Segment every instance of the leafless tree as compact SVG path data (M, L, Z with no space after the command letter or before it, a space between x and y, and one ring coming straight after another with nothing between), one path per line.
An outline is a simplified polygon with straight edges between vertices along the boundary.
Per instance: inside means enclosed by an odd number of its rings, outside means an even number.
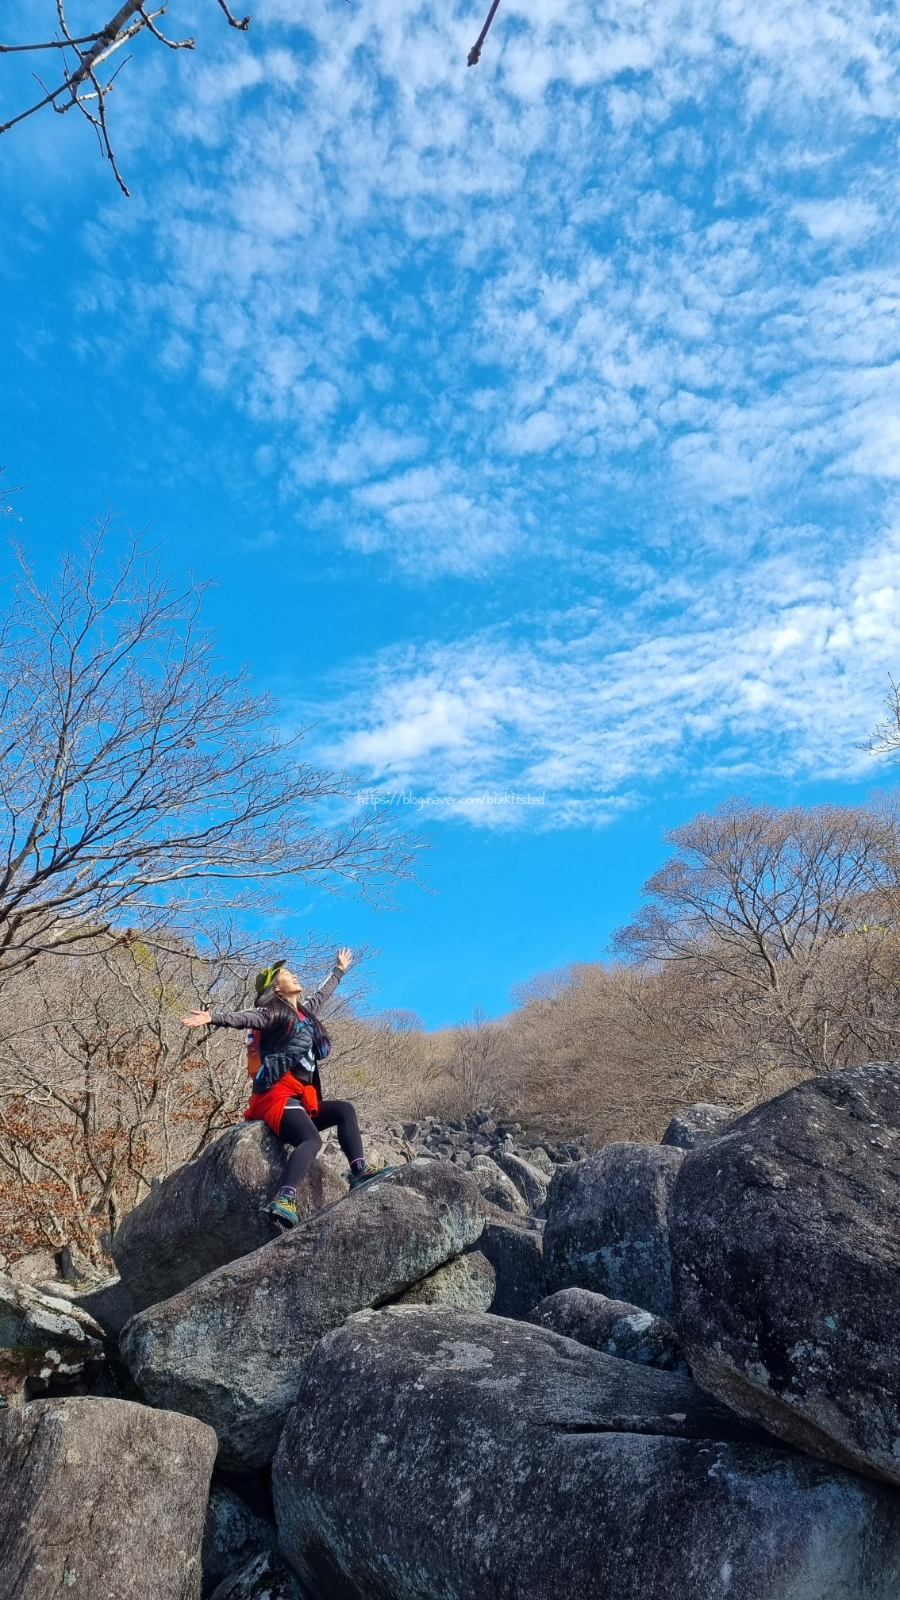
M894 803L885 800L859 807L822 806L782 810L735 800L678 828L667 837L677 851L644 886L647 903L638 919L617 936L617 950L631 959L674 975L674 1002L688 1018L698 1070L718 1058L722 1070L742 1068L759 1079L790 1062L806 1074L896 1050L900 1035L900 1010L897 1003L900 823Z
M200 624L203 583L173 584L138 538L126 538L117 561L107 556L109 525L103 521L76 553L66 552L54 583L43 588L22 549L15 547L18 576L0 624L0 812L3 846L0 856L0 977L43 954L91 950L119 939L126 917L141 927L143 937L178 918L200 929L211 905L270 909L275 884L287 877L348 886L374 897L412 869L413 845L382 812L353 807L356 784L345 772L326 772L297 759L303 732L287 740L271 730L274 701L253 688L246 669L223 673L216 660L214 639Z
M21 486L12 489L7 488L3 481L4 467L0 467L0 515L12 516L21 521L10 502L10 496L21 491Z
M864 747L874 754L888 754L900 760L900 682L890 677L890 689L885 701L887 715L883 721L876 726Z
M82 959L44 957L7 983L0 1005L0 1245L6 1253L41 1244L57 1247L74 1242L96 1257L103 1232L113 1233L120 1215L143 1197L153 1180L198 1155L217 1134L240 1116L246 1096L246 1073L232 1036L214 1032L201 1041L177 1025L179 1009L216 995L221 1005L235 1004L246 989L246 965L231 952L201 958L188 950L163 950L137 939Z
M69 28L63 0L56 0L58 30L53 36L30 44L0 44L0 53L34 55L49 51L61 69L51 75L55 81L50 88L34 73L43 95L16 115L0 125L0 135L48 106L61 115L76 107L94 127L103 153L111 164L118 185L127 197L129 192L119 170L107 121L107 101L123 62L109 75L108 62L145 31L171 50L194 49L194 38L172 39L158 25L167 10L167 0L154 9L142 0L125 0L111 19L86 33L75 36ZM245 33L250 25L251 17L235 18L225 0L217 1L230 27Z
M481 1007L474 1007L471 1021L456 1026L451 1033L451 1047L446 1071L458 1090L458 1113L468 1114L492 1100L497 1084L497 1065L498 1055L497 1024L489 1020Z

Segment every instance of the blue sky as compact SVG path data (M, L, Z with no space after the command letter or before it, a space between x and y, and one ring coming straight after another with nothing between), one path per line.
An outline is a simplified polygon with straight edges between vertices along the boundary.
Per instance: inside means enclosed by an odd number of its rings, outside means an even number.
M777 800L856 799L893 774L858 748L878 717L890 670L900 671L900 277L898 273L898 20L893 8L804 0L502 3L479 68L464 66L483 8L409 0L260 0L249 36L229 32L212 0L171 0L171 28L198 37L193 55L140 42L109 106L131 201L120 197L85 125L47 114L0 139L4 226L0 235L0 446L31 546L49 553L109 500L160 541L173 565L219 575L209 608L228 658L246 657L282 701L286 721L312 720L311 753L360 768L378 791L426 798L434 845L424 870L434 894L404 889L397 916L298 893L296 916L380 946L378 999L438 1023L506 1005L510 986L538 968L599 956L662 853L661 830L732 792ZM50 0L16 0L5 9L4 40L46 33ZM27 91L21 61L0 64L0 117ZM473 804L485 793L543 796L541 806ZM78 0L75 27L100 13Z

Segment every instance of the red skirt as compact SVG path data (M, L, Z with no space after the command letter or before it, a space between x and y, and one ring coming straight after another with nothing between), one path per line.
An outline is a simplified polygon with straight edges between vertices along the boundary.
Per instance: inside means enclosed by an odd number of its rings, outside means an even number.
M309 1115L313 1116L319 1111L319 1098L314 1086L302 1083L287 1072L273 1087L261 1094L252 1093L247 1109L244 1114L245 1120L263 1120L278 1137L282 1117L288 1099L299 1099Z

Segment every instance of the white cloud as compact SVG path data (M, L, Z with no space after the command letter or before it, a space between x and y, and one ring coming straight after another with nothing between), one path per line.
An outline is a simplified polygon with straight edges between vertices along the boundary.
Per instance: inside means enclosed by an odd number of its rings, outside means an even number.
M794 213L799 217L814 240L846 239L852 242L869 235L876 229L880 221L879 213L874 205L854 200L833 199L800 203L794 207Z
M803 250L869 239L880 216L896 213L896 180L883 161L854 165L856 193L789 195L790 188L823 187L858 132L898 113L896 29L873 5L677 0L627 4L505 5L479 69L461 67L476 15L423 5L399 12L384 0L338 15L322 0L269 0L257 14L255 56L235 42L183 75L177 137L211 152L189 178L168 172L164 202L150 207L153 271L134 287L139 303L193 341L201 373L281 433L288 458L301 438L306 482L363 487L384 464L359 444L362 431L418 435L418 450L395 458L438 461L488 455L508 478L532 456L593 457L601 476L613 454L645 448L657 473L669 472L713 501L778 488L804 462L882 476L879 424L897 397L883 373L884 349L896 347L896 317L885 267L811 275ZM474 413L460 403L484 360L503 377ZM689 174L705 172L731 193L724 215L691 189ZM287 48L279 22L301 27L313 47ZM412 430L393 427L383 412L399 403L412 412ZM852 391L879 388L865 417ZM665 126L700 107L700 125Z
M887 670L899 661L897 541L872 542L872 529L895 524L900 455L900 275L895 128L900 107L900 19L870 0L504 0L479 68L464 67L483 6L261 0L249 44L229 38L199 61L176 61L180 107L168 123L158 115L161 68L153 67L148 115L131 119L126 162L148 144L163 176L126 220L119 206L92 225L98 265L93 297L124 340L153 336L163 363L228 395L266 437L261 465L310 526L405 578L476 580L504 625L448 641L443 617L410 654L405 635L365 670L378 688L357 691L353 721L336 735L344 755L392 782L458 789L514 782L553 790L556 819L603 815L661 771L863 773L866 761L854 747L874 720ZM120 248L145 270L120 270Z
M718 626L703 626L709 595L673 627L641 625L637 614L619 619L620 642L612 648L604 620L584 628L582 618L558 618L555 632L514 644L505 633L482 634L399 661L390 653L366 666L366 684L339 698L346 720L336 748L342 761L363 767L383 787L459 797L506 786L547 794L541 811L460 811L474 822L516 821L554 827L592 815L606 821L637 787L669 771L742 782L761 775L859 777L874 771L872 759L860 747L880 715L889 673L900 659L900 532L876 542L832 579L788 561L759 570L752 592L723 576L717 598ZM636 642L623 642L633 628Z

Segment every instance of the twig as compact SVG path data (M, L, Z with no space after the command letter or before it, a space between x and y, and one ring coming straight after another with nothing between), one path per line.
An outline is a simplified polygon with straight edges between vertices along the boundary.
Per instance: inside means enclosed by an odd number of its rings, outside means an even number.
M217 0L230 26L240 31L248 31L251 21L251 15L249 14L240 20L236 19L231 12L225 0Z
M483 46L499 5L499 0L492 0L489 12L479 35L467 58L467 63L469 67L476 65L480 59Z
M160 30L155 27L155 19L166 12L167 4L162 4L157 12L145 12L143 4L140 8L140 15L144 23L154 37L169 48L174 50L195 48L195 40L193 36L180 41L173 40L164 35Z
M22 45L10 45L0 44L0 53L32 52L47 49L67 49L70 45L75 47L95 42L99 36L99 32L76 38L68 37L63 40L55 40L32 44Z

